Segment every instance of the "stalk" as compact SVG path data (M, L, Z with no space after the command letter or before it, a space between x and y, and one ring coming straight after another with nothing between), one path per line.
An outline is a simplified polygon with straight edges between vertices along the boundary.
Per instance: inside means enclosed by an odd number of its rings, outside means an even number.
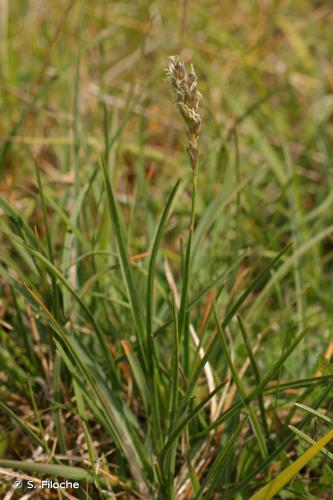
M197 80L193 65L189 66L191 70L187 71L183 60L180 56L172 56L169 60L168 76L174 92L176 104L186 125L187 146L187 150L190 166L192 170L192 182L189 236L187 245L183 270L183 281L178 316L175 326L178 332L178 339L182 343L183 355L183 365L185 378L189 376L190 368L190 340L188 314L188 296L191 271L191 253L195 224L195 214L197 187L198 153L198 140L201 127L201 117L199 113L199 104L201 99L201 95L197 88ZM178 440L176 440L162 465L164 467L165 475L168 479L168 485L169 497L172 498L173 492L173 480L176 462L177 446ZM171 377L178 377L178 366L175 366ZM173 431L176 419L174 417L169 433ZM173 394L174 401L178 401L178 394ZM178 383L175 390L178 392Z

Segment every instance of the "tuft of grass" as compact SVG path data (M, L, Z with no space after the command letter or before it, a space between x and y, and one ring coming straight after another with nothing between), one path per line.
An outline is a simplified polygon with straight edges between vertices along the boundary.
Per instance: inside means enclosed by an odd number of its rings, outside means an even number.
M197 2L132 3L49 2L46 7L39 2L0 2L1 104L4 116L0 126L0 286L0 492L3 497L32 494L32 498L47 498L52 492L39 489L41 478L78 480L79 491L58 491L59 498L128 498L175 499L327 498L332 494L331 406L332 394L331 286L333 185L331 160L332 66L327 47L332 44L331 11L326 2L230 2ZM14 477L24 482L19 494L13 490ZM169 62L167 80L162 70L171 51ZM27 480L35 483L36 491L28 492ZM175 113L169 86L180 115ZM21 36L15 35L24 20Z

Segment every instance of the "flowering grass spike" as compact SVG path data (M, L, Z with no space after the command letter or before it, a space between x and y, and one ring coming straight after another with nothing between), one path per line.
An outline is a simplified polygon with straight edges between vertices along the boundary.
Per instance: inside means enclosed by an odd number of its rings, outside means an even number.
M197 88L197 80L193 65L191 63L190 72L187 71L183 60L180 56L176 55L169 58L168 77L171 82L176 98L176 104L187 126L187 137L188 141L187 150L189 156L192 169L195 170L198 162L198 141L201 125L201 117L199 111L199 104L201 99L201 95Z

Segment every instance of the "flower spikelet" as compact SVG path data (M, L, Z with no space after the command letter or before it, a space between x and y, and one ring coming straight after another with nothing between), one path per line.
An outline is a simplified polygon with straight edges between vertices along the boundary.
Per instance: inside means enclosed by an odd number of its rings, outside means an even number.
M169 58L168 77L171 83L174 92L176 104L187 126L187 151L189 156L192 169L196 169L198 161L198 140L201 127L201 117L199 111L199 104L201 99L201 95L197 88L197 79L192 63L189 71L187 71L183 60L180 56L176 55Z

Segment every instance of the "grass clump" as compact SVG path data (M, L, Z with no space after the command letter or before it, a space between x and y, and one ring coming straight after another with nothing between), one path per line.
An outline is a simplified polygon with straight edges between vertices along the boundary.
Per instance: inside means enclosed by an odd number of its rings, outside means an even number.
M184 30L188 21L187 50L169 58L168 78L183 123L174 117L166 81L161 77L175 14L168 3L160 13L148 9L131 18L120 3L105 10L114 23L106 26L100 7L70 2L64 15L54 1L49 4L59 24L40 36L50 52L53 69L44 58L38 72L29 60L30 75L17 72L17 52L8 39L13 20L5 9L7 24L1 50L6 54L4 106L8 111L2 141L1 251L0 362L4 369L0 379L0 490L3 495L29 494L28 480L36 484L35 498L47 498L55 492L40 488L42 478L79 481L79 489L58 490L59 498L139 498L166 499L329 498L332 493L331 446L332 357L330 283L332 224L327 210L332 202L329 113L324 105L330 92L316 83L325 79L316 66L308 26L296 27L287 20L310 9L321 37L326 39L326 7L308 7L266 5L267 19L253 5L231 5L228 29L219 27L201 2L190 11L184 2L180 15L179 45L185 45ZM279 59L284 47L275 30L300 58L283 51L284 62L293 74L284 74ZM303 100L306 96L320 112L314 128ZM46 21L49 14L27 7L26 17L31 23L39 13ZM13 478L21 480L24 489L14 492ZM186 133L186 159L181 145L182 127ZM119 47L126 41L125 55L111 45L115 39ZM9 14L24 12L15 4ZM61 54L64 39L70 50ZM304 29L305 44L296 29ZM16 97L21 105L13 112ZM21 84L27 93L16 92Z

